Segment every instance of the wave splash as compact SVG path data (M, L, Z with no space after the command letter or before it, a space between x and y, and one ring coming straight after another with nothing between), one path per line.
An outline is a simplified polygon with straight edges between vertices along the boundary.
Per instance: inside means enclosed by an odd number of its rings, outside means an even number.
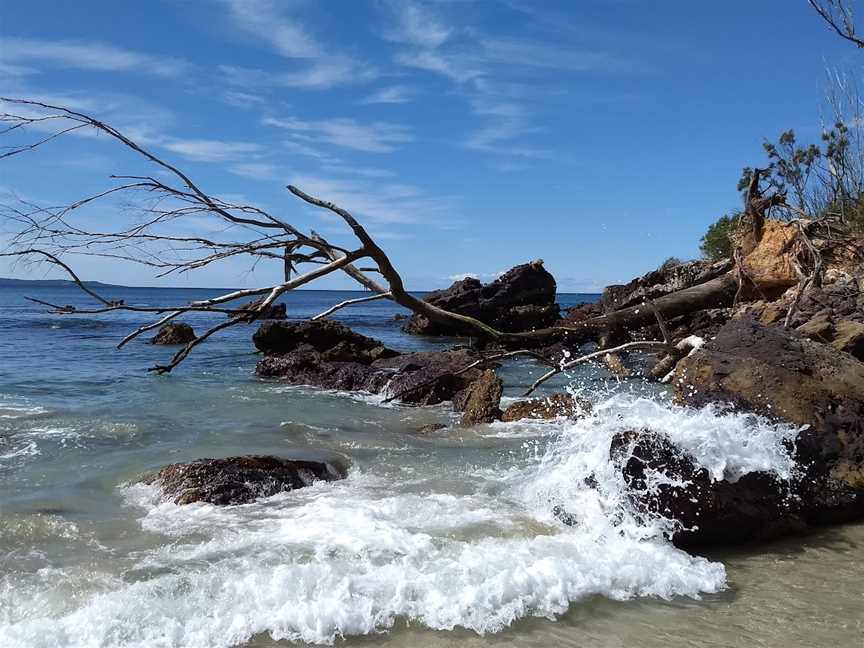
M497 632L525 616L553 618L584 597L599 595L621 600L637 597L695 597L724 589L726 580L724 565L679 551L663 538L666 522L633 515L628 509L623 480L609 460L609 444L615 432L646 427L668 434L701 462L716 478L733 478L754 470L772 470L784 477L794 469L783 445L796 431L750 416L710 409L694 411L620 395L598 406L593 417L564 426L542 454L506 471L460 467L463 488L443 493L434 480L418 485L415 474L400 484L357 469L341 483L322 484L249 505L223 508L200 504L180 506L162 502L153 488L137 485L123 489L129 503L143 508L142 529L166 537L159 547L135 555L120 575L68 569L39 574L0 590L7 613L0 620L5 645L234 646L262 633L276 638L330 645L340 637L384 632L401 619L441 630L464 628L480 633ZM576 522L565 526L552 510L564 509ZM79 592L73 605L57 589Z

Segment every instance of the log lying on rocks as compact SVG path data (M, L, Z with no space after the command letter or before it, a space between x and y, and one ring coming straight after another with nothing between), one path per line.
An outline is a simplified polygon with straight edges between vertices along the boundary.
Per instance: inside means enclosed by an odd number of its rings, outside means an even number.
M217 505L233 505L247 503L257 499L311 485L318 481L332 481L346 478L347 462L331 453L313 453L304 458L286 458L250 455L217 459L200 459L192 462L172 464L161 469L154 475L145 478L144 482L159 485L165 496L177 504L204 502Z

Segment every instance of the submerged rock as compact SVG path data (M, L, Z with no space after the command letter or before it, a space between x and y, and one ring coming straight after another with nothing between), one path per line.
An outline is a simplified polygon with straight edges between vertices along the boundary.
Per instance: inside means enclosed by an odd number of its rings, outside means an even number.
M674 380L678 401L697 406L716 401L728 402L752 412L808 427L800 433L796 446L796 458L814 479L836 479L853 488L864 488L864 363L827 345L814 342L793 331L779 327L766 327L747 317L731 321L720 330L715 339L677 364Z
M317 481L333 481L346 477L347 465L332 458L328 460L302 459L288 459L271 456L249 455L216 459L200 459L192 462L172 464L163 468L144 482L157 484L175 504L187 504L195 502L205 502L217 505L231 505L248 503L256 499L311 485Z
M575 418L589 414L592 410L591 404L587 401L566 393L556 393L546 396L520 401L512 404L502 413L501 421L510 422L524 419L545 420L555 419L560 417Z
M151 340L151 344L164 345L176 345L187 344L196 338L194 331L190 325L182 322L169 322L161 327L155 336Z
M263 301L263 298L245 303L236 308L240 311L249 311L244 321L251 322L258 320L283 320L287 319L287 307L285 303L278 303L272 304L266 308L261 312L256 312L256 310Z
M554 277L544 268L541 259L527 264L516 266L489 284L482 284L479 280L470 277L456 282L447 289L433 292L425 297L425 301L445 310L475 318L500 330L515 332L547 327L553 325L560 317L559 308L555 302L556 286ZM413 314L403 329L409 333L421 335L457 335L473 333L473 329L457 329L434 322L422 315Z
M461 421L463 425L468 426L484 423L489 423L499 419L501 415L499 405L503 390L503 382L497 376L494 370L488 369L481 372L480 376L461 392L454 396L453 400L454 410L463 412Z

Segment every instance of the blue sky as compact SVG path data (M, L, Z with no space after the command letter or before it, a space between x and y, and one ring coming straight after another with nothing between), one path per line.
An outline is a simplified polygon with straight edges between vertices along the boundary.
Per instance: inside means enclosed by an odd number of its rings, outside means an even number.
M542 257L564 291L592 291L648 271L669 256L696 257L700 237L709 223L740 202L734 189L742 167L762 162L761 140L793 126L803 139L818 139L828 67L857 72L859 52L828 32L804 0L702 2L617 0L554 2L440 0L431 2L259 0L61 3L33 1L0 7L0 82L6 94L61 103L104 118L187 170L208 192L260 205L305 228L313 228L335 241L349 240L341 224L298 202L283 187L289 182L351 210L378 238L413 289L437 288L469 272L486 281L515 264ZM141 164L104 138L70 137L36 153L0 162L0 189L46 204L60 204L110 185L108 174L141 171ZM176 286L240 286L278 280L280 267L228 265L169 281ZM85 277L142 286L160 283L140 269L103 260L74 260ZM53 274L0 263L3 276L60 276ZM81 218L117 220L117 205L96 208ZM355 287L347 277L333 277L317 287Z

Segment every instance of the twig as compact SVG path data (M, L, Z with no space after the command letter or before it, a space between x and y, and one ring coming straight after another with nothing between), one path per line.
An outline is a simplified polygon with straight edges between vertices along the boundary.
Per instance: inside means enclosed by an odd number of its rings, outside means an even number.
M351 299L343 301L312 317L310 321L316 321L328 316L334 312L350 305L384 299L389 299L392 297L392 293L386 292L360 298Z
M542 384L556 375L572 367L598 357L625 350L635 348L649 348L659 346L667 346L666 341L634 341L609 349L605 349L593 352L557 366L536 380L531 386L522 396L528 396Z

